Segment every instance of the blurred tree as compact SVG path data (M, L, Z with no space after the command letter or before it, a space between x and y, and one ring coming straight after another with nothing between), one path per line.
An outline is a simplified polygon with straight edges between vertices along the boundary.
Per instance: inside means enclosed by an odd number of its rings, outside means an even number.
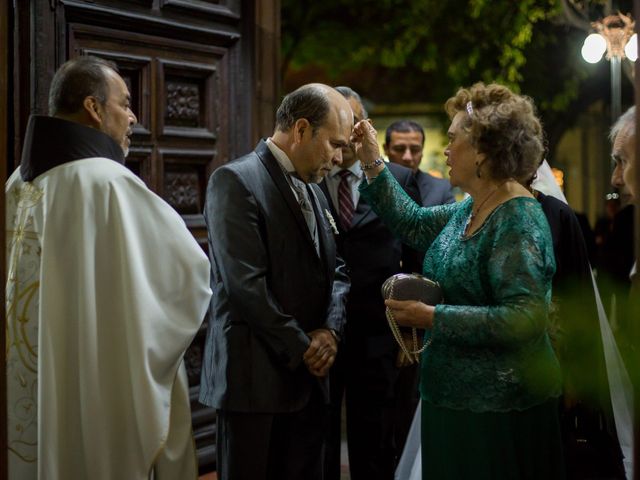
M309 79L301 71L311 71L319 81L348 84L372 101L382 103L400 103L425 102L440 105L461 86L467 86L477 81L502 83L535 99L546 126L552 152L562 132L573 124L578 114L599 98L608 103L609 93L607 61L591 65L581 59L580 48L592 21L617 9L629 13L632 2L561 0L447 0L282 0L282 68L286 87L295 88L297 81Z
M487 0L451 0L444 2L437 0L324 0L320 2L308 0L283 0L282 20L284 72L310 64L321 65L329 75L336 77L348 71L375 68L394 70L409 69L415 73L425 73L448 81L440 83L448 96L452 86L467 83L469 79L501 82L517 88L522 79L522 67L526 64L525 49L531 42L534 26L539 22L557 15L559 10L556 0L522 0L518 2Z

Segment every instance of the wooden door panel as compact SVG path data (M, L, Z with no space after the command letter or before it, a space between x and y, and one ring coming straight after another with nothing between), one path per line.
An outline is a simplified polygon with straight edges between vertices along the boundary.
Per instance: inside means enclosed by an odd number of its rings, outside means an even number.
M174 10L178 11L182 10L200 14L214 14L236 19L240 19L240 2L232 0L160 0L160 8L170 11Z
M219 103L218 97L220 84L218 69L219 61L212 65L200 63L166 60L161 58L157 60L158 66L158 92L160 96L158 106L158 133L160 137L179 137L216 141L220 120L218 111Z
M126 160L125 166L129 168L134 173L139 177L148 185L151 183L151 162L152 148L144 146L138 146L132 145L129 150L129 154Z
M208 150L161 149L159 155L164 169L163 174L163 188L161 194L166 201L182 215L190 215L191 223L195 222L197 216L201 216L204 208L206 187L209 175L209 168L212 158L215 158L215 151Z

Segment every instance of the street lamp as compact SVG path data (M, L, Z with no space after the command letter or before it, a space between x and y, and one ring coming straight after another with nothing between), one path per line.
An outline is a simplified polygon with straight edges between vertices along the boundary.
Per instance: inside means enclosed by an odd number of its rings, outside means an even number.
M608 16L591 24L596 32L589 35L585 40L581 52L584 60L590 63L597 63L606 52L606 58L610 61L611 69L611 107L612 121L616 120L621 114L621 60L627 58L631 61L635 61L637 57L637 38L634 32L634 21L630 16L620 13Z

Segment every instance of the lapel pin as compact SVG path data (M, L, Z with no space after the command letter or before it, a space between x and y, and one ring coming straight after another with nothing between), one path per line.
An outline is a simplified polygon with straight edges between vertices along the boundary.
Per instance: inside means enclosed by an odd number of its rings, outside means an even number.
M334 234L337 235L339 234L336 223L334 218L328 209L325 209L324 212L327 219L331 227Z

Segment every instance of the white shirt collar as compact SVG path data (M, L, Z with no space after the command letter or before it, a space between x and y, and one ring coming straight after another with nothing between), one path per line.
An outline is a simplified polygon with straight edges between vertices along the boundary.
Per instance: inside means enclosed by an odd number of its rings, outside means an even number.
M295 168L286 153L275 144L271 139L272 138L267 138L266 142L267 146L278 162L281 166L286 172L291 173L296 172Z
M346 170L350 171L358 180L362 180L363 172L359 161L357 161ZM329 174L332 178L336 177L340 172L345 170L338 166L334 166Z

